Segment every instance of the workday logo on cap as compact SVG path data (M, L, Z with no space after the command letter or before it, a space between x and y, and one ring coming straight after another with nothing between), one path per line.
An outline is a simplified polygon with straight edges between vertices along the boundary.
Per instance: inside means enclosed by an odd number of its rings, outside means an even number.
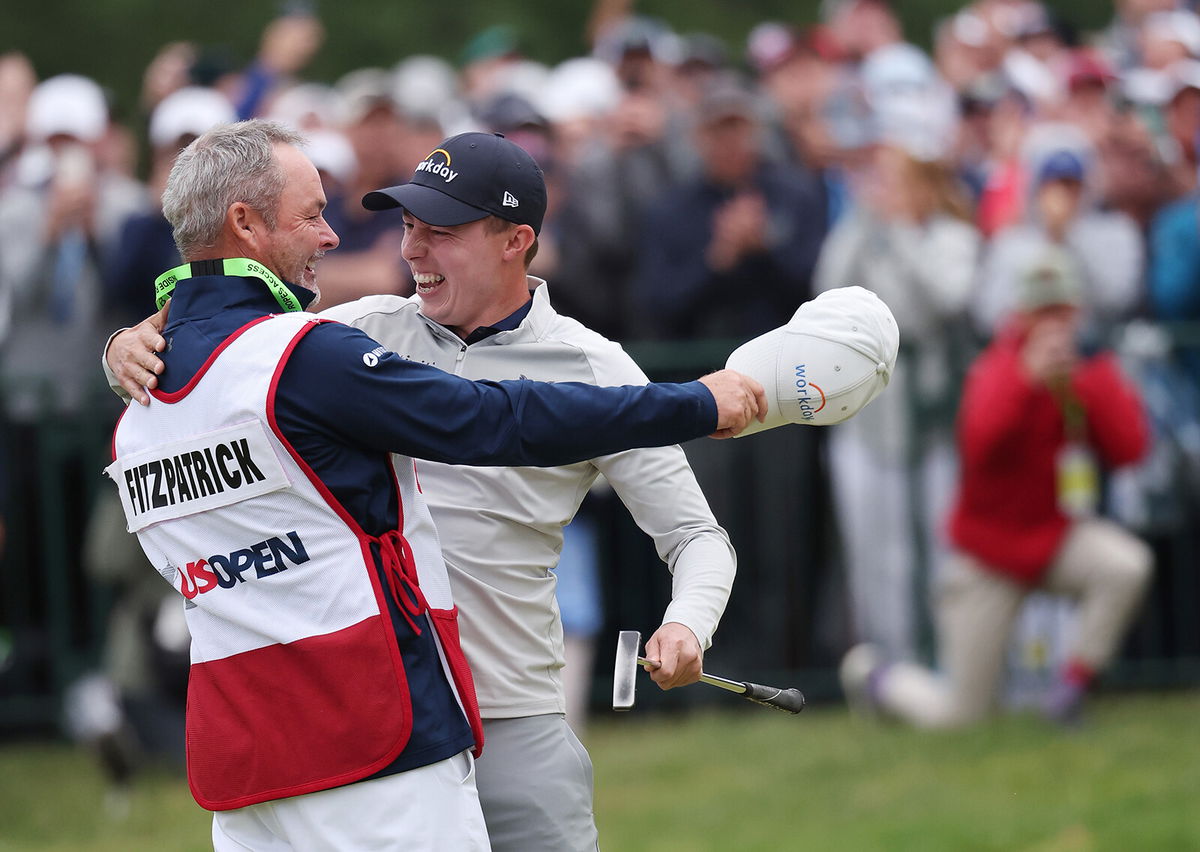
M490 215L518 224L530 225L536 233L540 231L546 208L546 188L542 170L524 149L499 134L472 132L447 138L418 165L409 183L368 193L361 202L369 210L382 210L400 207L416 218L430 225L447 227L476 221Z
M445 149L437 148L428 155L416 168L416 172L424 172L439 176L447 183L452 182L459 174L451 168L452 157Z

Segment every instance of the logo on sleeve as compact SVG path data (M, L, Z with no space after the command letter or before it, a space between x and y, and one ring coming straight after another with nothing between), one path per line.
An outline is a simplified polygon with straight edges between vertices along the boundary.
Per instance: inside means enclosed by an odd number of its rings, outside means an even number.
M365 353L362 357L363 362L368 368L372 368L378 365L381 357L389 351L385 347L380 346L369 352Z

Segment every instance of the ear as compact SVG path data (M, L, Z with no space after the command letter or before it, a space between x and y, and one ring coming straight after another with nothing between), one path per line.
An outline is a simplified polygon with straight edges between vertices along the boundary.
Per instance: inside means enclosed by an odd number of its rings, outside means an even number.
M536 235L531 226L525 225L519 225L509 232L503 251L503 260L508 261L518 261L523 263L526 252L536 239Z
M261 242L267 230L265 222L259 212L244 202L239 201L230 205L226 213L224 228L243 256L257 256L256 252L261 246Z

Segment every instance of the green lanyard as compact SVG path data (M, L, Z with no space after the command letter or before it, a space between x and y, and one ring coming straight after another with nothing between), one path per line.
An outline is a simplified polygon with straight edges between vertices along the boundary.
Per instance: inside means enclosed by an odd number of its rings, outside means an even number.
M226 275L258 278L264 282L284 312L302 311L303 307L294 293L285 286L273 273L258 262L247 258L227 258L223 259L197 261L172 268L158 277L155 282L155 299L157 308L161 309L172 294L178 282L195 276L206 275Z

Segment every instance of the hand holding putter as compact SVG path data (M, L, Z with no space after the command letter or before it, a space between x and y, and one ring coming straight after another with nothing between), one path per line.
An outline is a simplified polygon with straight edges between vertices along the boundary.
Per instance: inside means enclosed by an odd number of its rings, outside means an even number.
M618 639L614 672L613 709L622 711L631 709L635 702L636 674L638 666L658 667L659 663L639 656L640 631L620 631ZM804 696L797 688L786 689L733 680L702 673L700 678L701 682L740 694L748 700L793 714L798 714L805 706Z

